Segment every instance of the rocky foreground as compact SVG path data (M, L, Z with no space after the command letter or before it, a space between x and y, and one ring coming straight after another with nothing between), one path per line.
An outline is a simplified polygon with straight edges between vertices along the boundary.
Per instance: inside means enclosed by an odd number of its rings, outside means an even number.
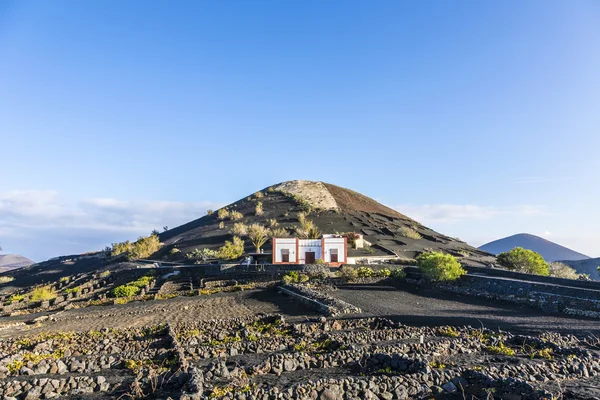
M548 333L537 336L527 336L468 327L410 327L385 318L314 319L287 323L281 315L273 315L130 329L106 329L75 333L52 333L8 339L0 342L0 396L5 399L75 398L246 399L356 399L485 398L522 399L599 398L600 390L587 390L587 397L579 395L576 386L598 387L600 372L600 342L594 337L584 338Z

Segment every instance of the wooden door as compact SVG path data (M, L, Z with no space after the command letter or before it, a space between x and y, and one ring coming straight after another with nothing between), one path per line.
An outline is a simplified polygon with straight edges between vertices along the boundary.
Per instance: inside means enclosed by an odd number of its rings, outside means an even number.
M314 264L315 262L315 252L306 252L305 255L305 264Z

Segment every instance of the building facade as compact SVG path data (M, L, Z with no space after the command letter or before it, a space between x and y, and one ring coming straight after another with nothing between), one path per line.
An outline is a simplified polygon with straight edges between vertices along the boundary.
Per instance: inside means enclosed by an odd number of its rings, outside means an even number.
M273 253L272 254L273 264L313 264L320 260L332 266L339 266L347 262L347 243L346 238L335 235L325 235L319 239L278 238L272 238Z

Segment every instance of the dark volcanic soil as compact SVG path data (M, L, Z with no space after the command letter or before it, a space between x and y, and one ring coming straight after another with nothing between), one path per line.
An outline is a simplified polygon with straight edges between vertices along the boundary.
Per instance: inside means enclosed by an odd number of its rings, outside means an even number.
M470 325L477 328L483 325L490 329L499 329L520 332L536 333L546 331L553 331L578 335L594 334L600 336L600 320L569 316L565 314L550 314L533 308L483 299L478 297L454 295L434 289L416 288L409 284L401 284L398 288L376 284L370 285L345 285L330 294L361 308L364 315L375 316L384 316L401 321L406 324L419 326L454 325Z

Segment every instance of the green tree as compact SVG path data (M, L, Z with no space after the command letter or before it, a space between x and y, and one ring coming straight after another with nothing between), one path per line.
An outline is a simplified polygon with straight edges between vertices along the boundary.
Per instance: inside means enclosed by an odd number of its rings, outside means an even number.
M424 278L430 281L452 281L457 279L461 276L466 274L466 272L456 258L451 255L438 252L429 252L427 253L423 253L417 257L417 265L423 274Z
M509 270L547 276L549 275L549 266L540 254L530 250L520 247L516 247L507 252L501 253L497 256L498 263Z
M244 250L244 241L238 237L234 236L232 241L226 241L224 246L219 249L219 258L226 260L231 260L239 258L243 254Z

